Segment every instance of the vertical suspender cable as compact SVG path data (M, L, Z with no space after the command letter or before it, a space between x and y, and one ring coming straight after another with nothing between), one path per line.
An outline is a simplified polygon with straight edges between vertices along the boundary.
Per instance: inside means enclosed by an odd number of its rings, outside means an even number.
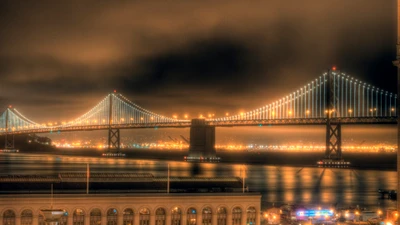
M354 84L354 88L353 103L353 108L354 114L353 114L355 118L356 114L356 90L357 86L356 82L358 81L355 81Z
M361 101L361 97L360 93L361 87L361 82L359 82L358 87L358 117L360 117L361 113L360 109L361 103L360 105Z
M324 99L323 103L324 107L324 111L328 110L326 108L326 79L325 75L326 77L325 73L323 76L324 80L323 84L324 86Z

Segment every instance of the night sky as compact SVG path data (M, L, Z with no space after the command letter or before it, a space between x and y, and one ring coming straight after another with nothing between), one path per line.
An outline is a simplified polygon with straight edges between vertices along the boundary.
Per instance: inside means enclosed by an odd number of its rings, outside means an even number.
M142 107L166 116L188 114L192 117L213 113L222 117L226 112L235 113L260 107L286 95L316 78L335 64L340 70L375 86L392 92L396 91L396 68L391 64L395 57L396 33L396 0L329 0L277 1L241 1L40 1L1 1L0 6L0 104L1 112L9 103L36 122L69 120L81 115L115 89Z

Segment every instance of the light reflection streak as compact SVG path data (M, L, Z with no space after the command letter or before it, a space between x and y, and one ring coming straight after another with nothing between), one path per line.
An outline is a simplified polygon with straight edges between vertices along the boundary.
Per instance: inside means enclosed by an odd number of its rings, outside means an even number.
M337 202L342 205L357 204L377 206L377 190L381 188L387 190L396 189L397 177L395 171L357 170L329 168L323 173L324 168L299 167L252 165L246 165L246 183L251 191L257 191L262 193L264 202L286 203L290 202L311 204L318 203L331 204ZM151 173L156 177L167 177L167 164L170 163L171 177L188 177L192 176L191 172L192 164L187 162L144 160L121 158L116 159L87 157L59 156L52 156L36 154L26 155L19 155L9 155L9 158L1 159L17 163L10 163L2 170L0 174L45 174L69 172L85 172L87 163L89 163L91 172L98 172L111 171L121 173L133 173L142 172ZM200 172L199 177L241 177L242 164L206 163L199 163ZM381 201L381 205L390 206L396 204L391 201Z

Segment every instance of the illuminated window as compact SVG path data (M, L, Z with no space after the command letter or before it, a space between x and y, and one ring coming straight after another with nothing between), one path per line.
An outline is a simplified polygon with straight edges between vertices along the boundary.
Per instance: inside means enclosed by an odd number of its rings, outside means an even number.
M171 225L181 225L181 210L179 208L175 207L175 208L171 210Z
M242 212L241 208L237 207L235 207L232 211L232 225L239 225L241 224Z
M219 209L218 207L217 216L217 225L226 225L227 212L226 208L222 207L220 207Z
M189 208L187 211L187 225L196 225L197 219L197 214L196 209L193 208Z
M58 224L63 225L67 225L68 219L68 213L66 210L60 220L60 223Z
M15 225L15 215L14 211L10 210L6 210L3 214L3 225Z
M205 225L211 225L212 223L212 212L211 208L207 207L203 209L202 214L202 224Z
M162 208L158 208L156 211L156 219L155 217L156 221L155 220L156 224L157 225L165 225L165 210Z
M107 213L107 225L117 225L117 210L114 208L112 208L108 210Z
M32 225L33 221L33 214L31 210L24 210L21 214L21 225Z
M101 215L102 217L100 209L93 209L90 213L90 225L101 225Z
M84 225L84 221L85 215L83 210L81 209L76 209L73 214L73 225Z
M246 222L247 220L246 224L252 225L256 224L256 209L253 207L249 207L247 210L247 218Z
M123 225L133 225L134 215L133 210L129 208L123 211Z
M139 219L140 225L149 225L150 223L150 210L146 208L142 208L141 210L140 208L139 215Z

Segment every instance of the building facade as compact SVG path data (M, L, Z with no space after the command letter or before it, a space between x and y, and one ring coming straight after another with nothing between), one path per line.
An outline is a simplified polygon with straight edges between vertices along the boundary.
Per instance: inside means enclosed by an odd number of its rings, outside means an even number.
M52 208L65 210L64 216L61 218L60 225L251 225L260 224L261 195L254 193L185 193L177 194L172 194L61 194L57 195L51 200L50 195L34 194L24 194L0 196L0 225L45 225L43 217L40 213L40 210L50 208L52 203Z

